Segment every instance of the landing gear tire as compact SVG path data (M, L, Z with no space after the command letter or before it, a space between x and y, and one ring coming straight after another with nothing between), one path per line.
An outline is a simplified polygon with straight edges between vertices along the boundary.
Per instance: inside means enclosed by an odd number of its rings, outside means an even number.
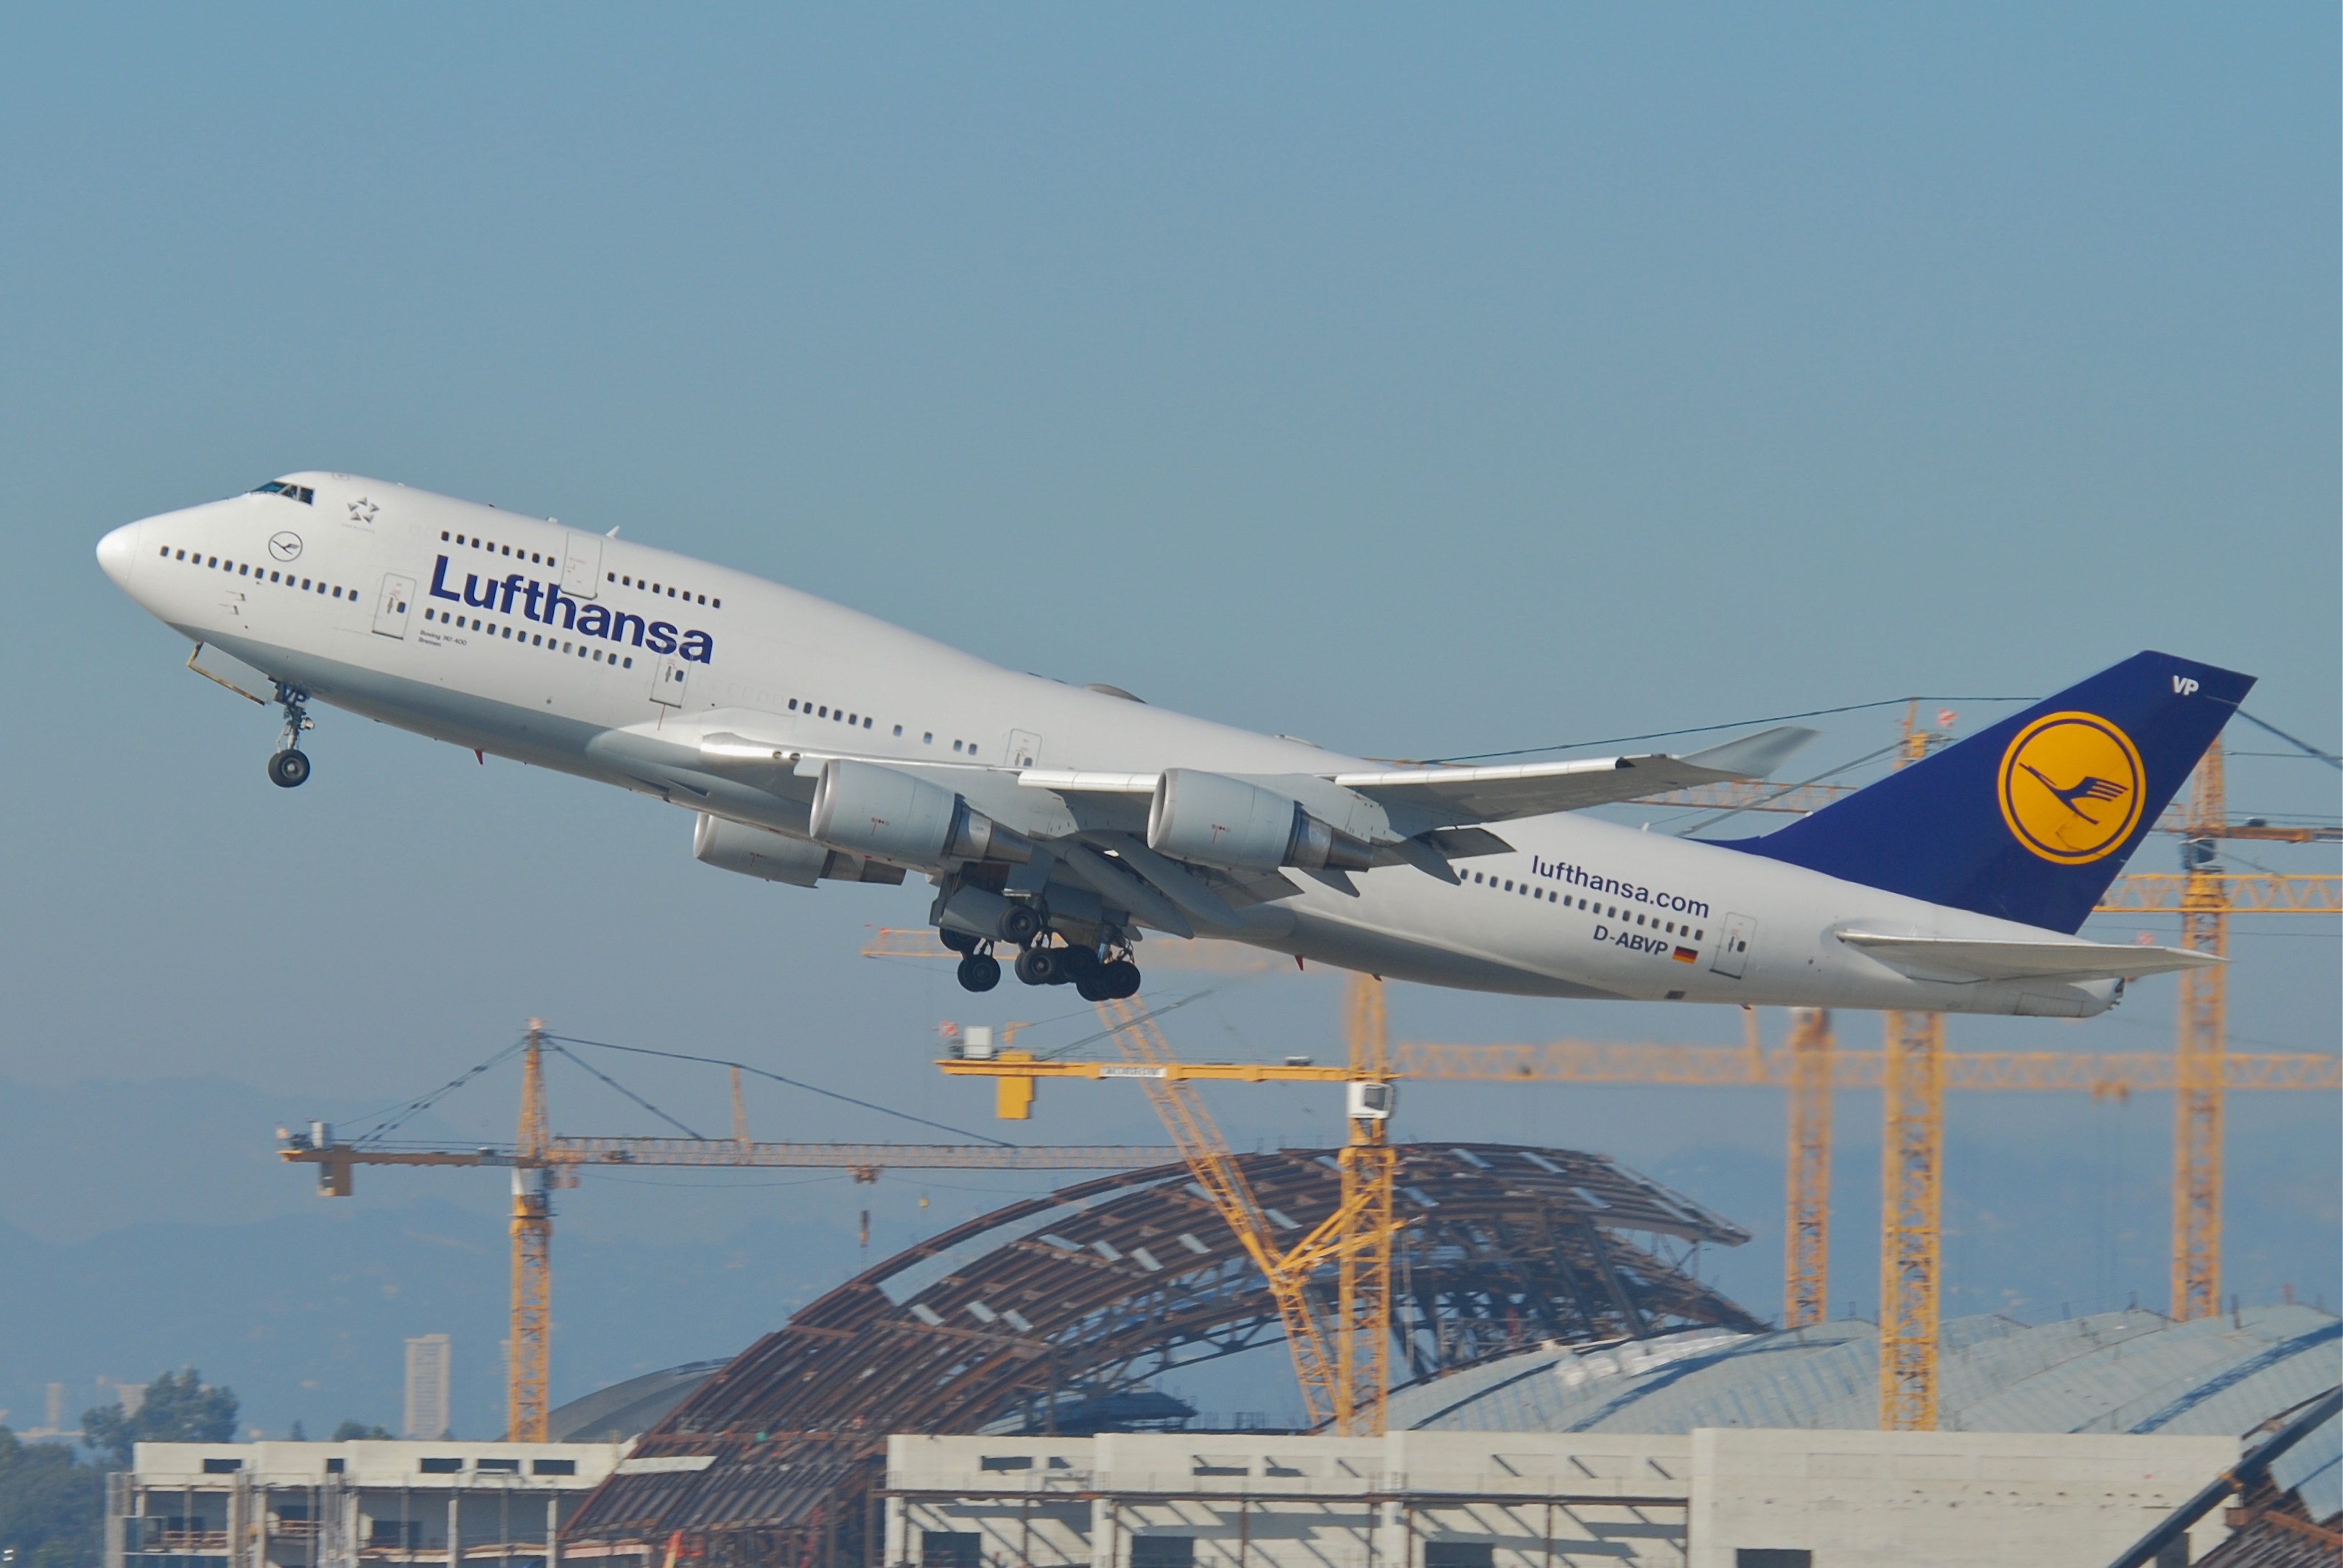
M964 955L973 954L976 950L979 939L967 932L951 929L940 929L938 934L940 943L949 950Z
M1028 947L1021 952L1015 962L1015 970L1018 979L1028 985L1040 986L1059 983L1066 977L1061 964L1060 950L1039 947Z
M1129 960L1119 960L1102 966L1099 977L1100 981L1107 990L1107 1000L1126 1000L1136 995L1141 988L1141 978L1139 967Z
M1113 999L1114 992L1101 968L1100 970L1081 976L1073 982L1079 996L1084 1000L1095 1003Z
M307 780L311 772L311 764L306 754L297 749L287 749L277 752L268 760L266 769L270 780L280 788L297 788Z
M1001 936L1006 940L1023 947L1041 935L1046 925L1046 916L1044 912L1029 904L1017 904L1000 918Z
M986 992L999 985L1001 975L1001 967L999 960L987 954L970 953L961 959L958 966L957 977L961 988L971 992Z

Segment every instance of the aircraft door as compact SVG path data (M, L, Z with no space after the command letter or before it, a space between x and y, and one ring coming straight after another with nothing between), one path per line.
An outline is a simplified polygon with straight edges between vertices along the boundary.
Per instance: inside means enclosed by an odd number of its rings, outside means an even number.
M679 709L684 704L689 692L689 664L671 655L661 658L656 668L650 698L656 703Z
M1747 960L1749 945L1754 939L1755 921L1752 918L1737 914L1729 914L1725 917L1719 945L1714 952L1711 971L1736 979L1743 978Z
M405 638L415 583L413 578L387 573L383 579L375 610L372 629L377 634L397 638Z
M602 578L601 564L603 536L569 531L567 535L561 588L566 595L581 599L592 599L597 597Z
M1039 764L1041 749L1041 738L1030 732L1013 729L1010 735L1008 748L1008 766L1020 769L1035 767Z

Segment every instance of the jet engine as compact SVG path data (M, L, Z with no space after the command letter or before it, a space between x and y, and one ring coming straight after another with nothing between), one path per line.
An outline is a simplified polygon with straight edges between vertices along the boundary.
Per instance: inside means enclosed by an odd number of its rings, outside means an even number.
M701 813L698 817L693 838L694 858L719 868L769 880L810 888L820 879L900 884L905 875L900 867L882 865L859 855L841 853L809 840Z
M1306 869L1363 870L1373 864L1373 847L1314 817L1294 799L1236 779L1190 769L1168 769L1161 776L1151 802L1146 840L1151 849L1168 857L1226 869L1257 871L1286 867Z
M828 844L894 861L930 866L960 860L1030 861L1034 848L1029 839L970 808L963 798L921 777L884 766L846 759L825 762L811 807L810 826L814 837Z

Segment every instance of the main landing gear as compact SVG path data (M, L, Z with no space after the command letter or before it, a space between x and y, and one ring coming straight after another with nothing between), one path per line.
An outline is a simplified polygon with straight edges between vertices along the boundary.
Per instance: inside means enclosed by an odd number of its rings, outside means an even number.
M1136 996L1141 983L1141 970L1130 958L1127 947L1119 947L1115 958L1106 959L1096 947L1047 946L1037 940L1021 946L1014 960L1014 972L1022 983L1037 986L1071 984L1084 1000L1094 1002ZM1003 967L991 952L992 942L961 931L944 928L938 934L946 948L961 954L956 976L964 990L982 993L997 987Z
M271 781L282 789L297 788L307 781L311 773L310 759L298 747L302 734L315 726L307 710L307 693L280 682L275 683L278 703L285 710L286 721L279 739L278 749L269 759L266 769Z

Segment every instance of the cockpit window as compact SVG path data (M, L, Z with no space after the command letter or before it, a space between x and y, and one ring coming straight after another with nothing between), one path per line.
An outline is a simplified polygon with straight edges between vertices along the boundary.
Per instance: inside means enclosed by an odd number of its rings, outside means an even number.
M306 504L314 504L315 488L295 485L287 481L275 480L256 487L253 494L275 494Z

